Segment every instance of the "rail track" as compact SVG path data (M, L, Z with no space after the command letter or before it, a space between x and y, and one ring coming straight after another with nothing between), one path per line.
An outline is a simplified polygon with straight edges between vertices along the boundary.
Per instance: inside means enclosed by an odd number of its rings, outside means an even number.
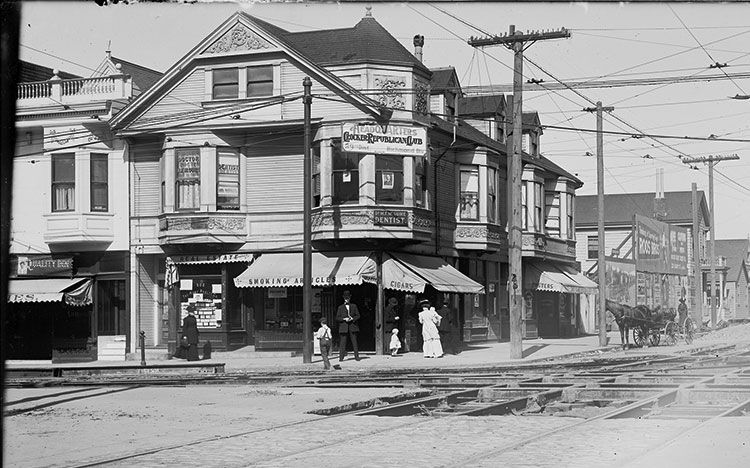
M116 465L158 459L176 461L174 455L208 444L224 444L269 437L291 431L319 432L331 427L332 418L376 416L394 422L396 417L419 416L356 432L359 445L377 440L392 432L411 434L438 421L459 417L494 416L572 416L574 421L529 434L520 434L492 447L442 466L491 465L528 447L564 435L585 434L602 422L621 419L656 420L687 420L679 432L666 436L664 443L669 443L718 419L750 414L750 351L714 346L675 356L638 357L615 361L599 359L578 363L550 363L459 372L372 372L364 375L357 373L357 382L351 382L352 374L322 374L201 376L200 383L267 384L301 387L346 388L356 386L405 388L410 390L390 399L379 398L324 410L298 420L235 433L209 437L86 461L76 466ZM87 380L80 389L52 393L48 396L10 402L6 406L6 417L76 399L103 396L109 392L124 391L144 385L190 385L200 381L189 376L161 379L151 376L147 379L119 378L108 387L97 386L97 380ZM273 451L244 461L244 465L282 466L293 465L301 459L336 450L351 440L351 434L327 438L310 445L279 446ZM80 381L68 379L54 384L82 386ZM30 381L22 381L17 386L29 386ZM53 385L46 380L38 385Z

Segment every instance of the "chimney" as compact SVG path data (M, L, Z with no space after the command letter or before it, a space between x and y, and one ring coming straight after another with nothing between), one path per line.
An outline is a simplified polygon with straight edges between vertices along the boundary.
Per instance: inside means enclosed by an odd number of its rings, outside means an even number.
M414 54L417 59L421 62L423 62L423 52L424 40L424 36L420 35L415 35L413 39L414 49Z
M656 176L656 191L654 201L654 218L661 221L665 220L667 215L666 210L666 204L664 194L664 175L663 168L658 168Z

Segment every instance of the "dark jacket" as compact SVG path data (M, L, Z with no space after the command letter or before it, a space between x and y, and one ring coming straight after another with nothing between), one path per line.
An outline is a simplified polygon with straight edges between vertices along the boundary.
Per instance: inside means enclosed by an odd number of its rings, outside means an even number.
M450 308L445 306L439 310L438 313L441 317L441 321L438 327L439 332L450 332L452 327L452 316L451 318L452 313Z
M198 344L199 340L198 335L197 321L194 315L188 315L183 319L182 330L182 336L186 336L189 344Z
M345 304L340 305L337 310L336 319L339 323L339 333L358 332L359 328L358 321L360 317L360 314L356 305L351 303L349 305L350 309L347 315L347 309ZM352 321L348 322L344 320L348 315L352 317Z

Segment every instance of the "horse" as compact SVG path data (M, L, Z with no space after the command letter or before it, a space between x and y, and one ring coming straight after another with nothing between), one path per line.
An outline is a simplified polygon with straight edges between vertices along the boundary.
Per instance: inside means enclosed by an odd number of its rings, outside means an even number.
M631 322L630 318L633 316L633 310L630 306L624 305L608 299L605 300L605 309L612 314L620 332L621 342L623 349L629 348L629 333Z

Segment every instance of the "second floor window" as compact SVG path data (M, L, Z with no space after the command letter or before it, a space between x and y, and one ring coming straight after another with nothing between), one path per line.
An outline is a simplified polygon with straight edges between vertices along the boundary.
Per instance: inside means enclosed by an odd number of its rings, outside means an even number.
M90 183L91 211L108 212L108 154L91 154L90 167L91 179Z
M343 152L337 147L333 146L332 201L332 205L351 204L359 204L359 164L360 156L355 153L349 153Z
M52 155L52 212L74 211L75 207L75 156L72 152L67 154L58 154Z
M240 204L239 190L240 186L239 154L235 149L227 148L219 148L217 156L217 189L216 202L218 210L239 210Z
M488 177L487 196L487 219L489 223L496 223L497 219L497 169L488 167L487 170Z
M271 96L273 93L273 66L256 66L247 68L247 91L246 96L249 98L263 96Z
M598 259L598 236L589 236L587 240L587 251L588 255L587 256L588 259Z
M403 204L403 157L399 156L392 156L378 155L376 158L376 203L393 204Z
M565 196L567 211L566 221L567 233L567 239L575 239L574 216L574 198L572 194L566 192Z
M523 183L521 187L521 193L522 215L522 230L527 230L529 225L528 220L528 197L527 184Z
M239 70L236 68L231 68L229 69L221 69L213 70L213 91L212 93L213 99L227 99L238 98L239 82Z
M460 173L460 220L479 220L479 175L477 166L466 166L461 168Z
M415 158L415 173L413 193L414 193L414 202L415 206L422 207L424 206L424 202L425 176L426 172L425 167L425 162L420 158Z
M320 206L321 200L321 181L320 176L321 154L320 145L314 145L312 153L312 162L313 166L312 171L313 182L312 187L313 194L312 201L312 206L316 207Z
M534 228L535 232L544 232L543 215L543 211L544 195L542 184L534 183Z
M198 209L200 205L200 179L201 175L200 166L200 148L176 149L176 207L179 209Z

